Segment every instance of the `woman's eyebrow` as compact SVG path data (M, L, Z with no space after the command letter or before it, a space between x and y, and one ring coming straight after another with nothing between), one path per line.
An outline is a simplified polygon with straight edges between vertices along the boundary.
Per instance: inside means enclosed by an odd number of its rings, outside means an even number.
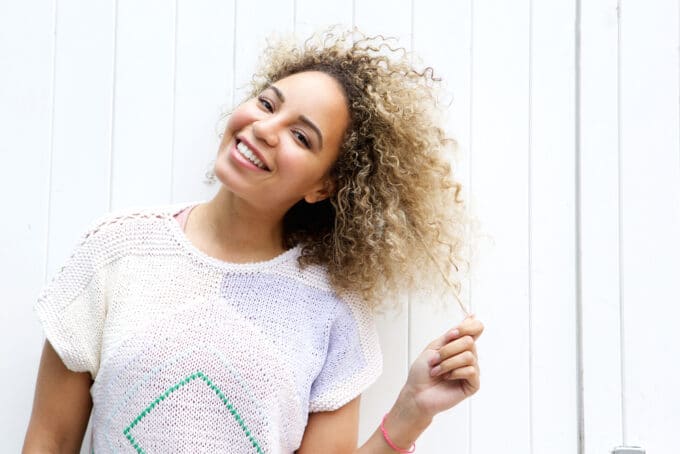
M266 87L273 90L281 102L285 102L285 98L283 94L280 89L272 84L270 84Z
M314 130L318 137L319 143L319 148L323 148L323 138L320 130L310 119L303 115L300 115L298 119L307 125L312 129Z
M318 137L319 143L319 148L323 148L323 136L320 130L320 128L307 117L303 115L299 115L299 120L304 123L312 129L313 129ZM281 103L285 102L285 97L279 88L272 84L270 84L266 87L273 90L279 99Z

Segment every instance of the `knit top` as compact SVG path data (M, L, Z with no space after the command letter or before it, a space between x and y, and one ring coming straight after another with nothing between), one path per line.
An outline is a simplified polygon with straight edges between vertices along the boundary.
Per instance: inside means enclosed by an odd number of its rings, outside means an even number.
M293 453L300 445L310 412L336 410L363 392L382 372L382 359L375 324L367 304L354 294L338 295L330 286L325 268L314 264L301 269L297 261L301 248L297 246L268 261L231 264L208 255L191 244L176 216L201 202L185 203L121 210L100 216L86 229L63 266L42 290L34 307L46 336L68 369L92 374L92 449L95 453L130 452L164 453L168 452Z

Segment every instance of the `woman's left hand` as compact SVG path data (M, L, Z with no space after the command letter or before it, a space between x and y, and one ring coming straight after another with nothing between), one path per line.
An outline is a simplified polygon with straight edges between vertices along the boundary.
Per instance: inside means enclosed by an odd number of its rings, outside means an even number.
M483 331L483 325L473 315L468 317L455 328L447 332L429 344L412 365L403 392L412 399L419 412L426 418L431 418L435 415L456 405L476 392L480 386L480 373L477 356L476 341Z

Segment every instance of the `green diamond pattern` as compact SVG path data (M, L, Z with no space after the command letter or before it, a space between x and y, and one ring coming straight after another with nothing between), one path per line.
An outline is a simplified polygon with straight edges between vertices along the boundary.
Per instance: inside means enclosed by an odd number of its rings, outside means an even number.
M136 425L160 403L166 399L170 394L194 380L198 378L202 380L219 398L224 404L250 441L257 453L264 454L257 441L250 431L235 407L230 403L228 399L223 393L204 373L198 371L189 375L174 385L169 388L158 397L137 416L123 431L124 434L134 449L140 454L145 454L144 450L130 432Z

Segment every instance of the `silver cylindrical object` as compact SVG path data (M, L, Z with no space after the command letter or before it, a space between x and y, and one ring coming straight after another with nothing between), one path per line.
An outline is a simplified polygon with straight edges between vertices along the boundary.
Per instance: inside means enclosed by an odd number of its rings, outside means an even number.
M612 449L611 454L645 454L645 450L643 448L635 446L620 446Z

